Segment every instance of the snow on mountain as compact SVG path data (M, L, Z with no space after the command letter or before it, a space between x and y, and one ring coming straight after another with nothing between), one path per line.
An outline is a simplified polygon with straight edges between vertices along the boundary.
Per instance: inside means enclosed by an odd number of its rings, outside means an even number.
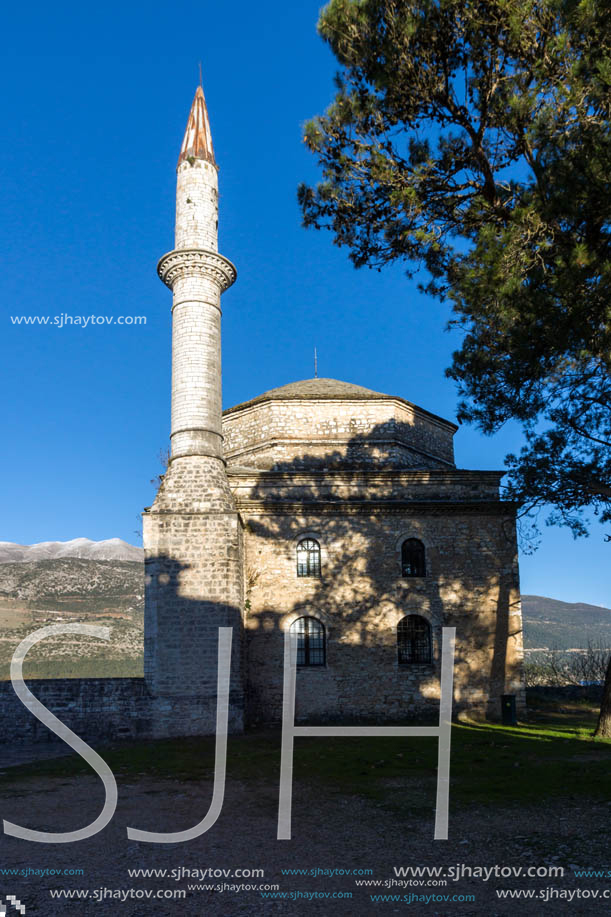
M9 542L0 542L0 563L15 563L68 558L91 559L89 560L143 561L143 549L132 545L118 538L113 538L95 542L86 538L76 538L65 542L53 541L37 543L29 546L16 544Z

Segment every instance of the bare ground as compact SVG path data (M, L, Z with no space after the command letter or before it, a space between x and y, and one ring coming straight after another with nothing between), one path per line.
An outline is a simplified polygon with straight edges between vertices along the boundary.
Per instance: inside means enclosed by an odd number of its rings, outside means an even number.
M562 891L611 889L611 880L574 878L573 868L611 868L608 850L611 804L586 809L568 798L529 809L479 808L473 811L450 811L449 841L433 841L433 816L399 823L392 808L301 781L294 786L292 841L276 841L277 789L273 782L228 781L221 816L212 830L187 844L153 845L129 841L125 827L164 831L184 830L203 818L210 804L212 784L153 779L144 775L119 785L119 804L113 820L105 830L84 842L52 845L38 844L3 836L1 868L85 869L83 876L32 877L0 876L2 900L8 894L18 895L30 915L125 915L129 917L189 915L334 915L355 915L411 913L433 915L583 915L610 913L610 900L500 901L497 889L543 889L550 886ZM101 810L104 792L98 777L60 778L40 777L11 780L12 768L0 790L3 818L37 830L70 831L91 822ZM455 866L463 863L469 866L560 866L566 870L563 878L463 878L441 887L357 887L354 876L285 876L281 868L372 869L371 879L396 879L393 866ZM281 892L352 892L352 899L264 900L260 890L188 890L185 900L62 900L50 898L49 889L175 890L202 883L217 885L224 882L230 885L278 885ZM265 869L264 878L130 878L128 869L141 868L180 869ZM474 902L372 902L370 894L474 895ZM400 786L393 785L388 792L400 792Z

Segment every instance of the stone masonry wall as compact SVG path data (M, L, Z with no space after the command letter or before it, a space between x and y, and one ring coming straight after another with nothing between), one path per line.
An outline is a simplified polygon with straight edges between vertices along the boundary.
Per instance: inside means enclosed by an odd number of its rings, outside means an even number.
M207 718L216 716L215 702L209 696L193 697L152 697L143 678L68 678L64 679L40 679L28 681L28 686L38 700L86 742L94 744L113 742L126 739L145 739L172 736L200 735ZM31 714L15 695L11 682L0 682L0 727L5 743L24 745L61 742L56 735Z
M153 708L144 680L140 678L29 679L26 683L37 699L86 742L110 742L118 739L147 737L153 733ZM5 743L18 744L29 744L59 741L56 736L27 710L15 694L11 681L0 682L0 729Z
M435 467L453 465L454 459L452 439L454 427L395 400L298 400L293 399L264 402L242 409L231 409L223 415L224 454L229 466L240 465L268 469L293 462L295 467L308 467L326 457L325 465L336 463L343 458L344 462L353 463L355 457L360 461L369 454L372 464L379 464L381 457L393 464L399 464L404 454L406 466Z
M221 462L211 457L191 456L172 460L153 507L143 517L145 556L145 677L156 704L155 730L157 735L214 733L216 722L218 627L233 627L230 709L230 731L239 731L243 726L242 642L243 572L240 522Z
M456 470L381 470L376 472L359 470L328 473L316 471L278 472L260 472L230 468L228 474L231 489L240 506L248 507L251 502L267 505L278 503L308 504L314 502L357 504L385 501L389 504L399 501L442 502L450 501L483 502L492 501L498 503L501 472L484 472Z
M513 511L511 507L443 505L436 509L392 509L379 506L369 512L343 513L340 508L313 507L307 512L285 512L251 506L242 508L245 525L245 553L247 584L246 646L248 720L276 723L281 717L283 631L300 616L313 615L325 625L327 640L327 665L298 669L297 717L302 720L405 720L425 711L438 715L441 628L444 624L457 626L454 712L477 717L500 715L500 696L504 693L517 693L519 706L523 708L522 636ZM398 665L396 629L400 619L410 612L424 616L432 625L433 665ZM321 579L296 577L296 542L306 533L317 538L322 547ZM418 537L426 546L426 577L402 578L399 547L406 537Z

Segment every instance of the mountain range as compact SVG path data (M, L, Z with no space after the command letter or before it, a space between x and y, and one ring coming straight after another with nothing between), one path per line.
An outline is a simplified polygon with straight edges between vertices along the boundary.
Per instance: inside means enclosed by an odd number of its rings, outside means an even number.
M132 561L137 562L143 560L143 549L129 544L118 538L96 541L85 538L76 538L65 542L57 541L41 542L29 546L7 542L0 542L0 564L7 563L30 563L43 560L73 558L96 560Z
M91 623L111 627L110 643L78 635L50 637L28 652L24 667L25 676L37 678L82 677L120 677L143 676L144 571L143 550L116 538L95 542L84 537L65 542L47 542L26 546L6 542L0 543L0 679L8 678L12 654L21 640L40 627L58 623Z

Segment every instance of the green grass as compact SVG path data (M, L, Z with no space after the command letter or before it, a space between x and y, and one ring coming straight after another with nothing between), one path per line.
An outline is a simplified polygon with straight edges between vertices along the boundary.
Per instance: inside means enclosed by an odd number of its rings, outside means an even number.
M101 654L88 657L70 656L65 656L58 659L43 659L30 663L24 677L28 679L101 678L143 678L143 658L107 659ZM10 679L10 663L1 663L0 668L0 680L6 681Z
M542 798L589 800L611 799L611 740L594 740L590 737L596 721L596 709L584 703L572 704L570 708L550 708L549 702L532 710L530 722L514 728L493 724L455 724L452 733L451 775L451 798L453 807L539 803ZM405 813L434 807L437 759L437 739L417 738L300 738L295 741L294 780L318 784L328 792L361 796ZM214 738L189 739L126 743L99 750L120 782L133 782L144 775L155 778L188 781L212 778L214 762ZM278 788L281 731L254 731L229 738L227 776L263 787ZM7 769L0 783L35 777L63 778L92 773L80 758L70 757Z

